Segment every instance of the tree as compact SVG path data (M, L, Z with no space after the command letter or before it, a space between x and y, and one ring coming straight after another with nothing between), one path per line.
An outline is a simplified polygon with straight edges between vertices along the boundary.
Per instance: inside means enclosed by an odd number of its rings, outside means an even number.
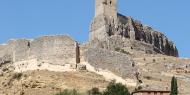
M178 95L178 90L177 79L174 77L172 77L171 86L171 91L170 95Z
M125 86L120 83L115 83L115 81L111 81L113 82L110 82L106 89L103 93L103 95L130 95L129 91L128 90Z

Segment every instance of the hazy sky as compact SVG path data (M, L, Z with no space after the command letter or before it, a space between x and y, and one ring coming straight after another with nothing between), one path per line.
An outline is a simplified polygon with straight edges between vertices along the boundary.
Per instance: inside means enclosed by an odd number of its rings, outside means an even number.
M88 40L89 26L92 19L94 15L94 0L0 0L0 43L4 43L8 41L8 39L15 38L35 38L43 35L66 34L71 35L76 41L84 42ZM128 16L132 16L134 18L140 20L144 24L152 26L153 28L162 32L172 40L177 46L182 57L190 57L190 0L118 0L119 2L118 7L118 11L123 14Z

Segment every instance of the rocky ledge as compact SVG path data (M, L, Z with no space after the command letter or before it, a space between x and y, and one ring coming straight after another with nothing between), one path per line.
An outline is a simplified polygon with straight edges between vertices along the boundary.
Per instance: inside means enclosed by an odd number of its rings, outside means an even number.
M101 42L105 44L110 45L110 40L112 43L112 40L113 36L117 36L120 37L116 39L120 39L123 41L115 41L115 43L121 42L124 43L129 42L128 40L133 43L123 44L121 44L119 45L124 47L120 47L118 48L123 48L130 47L135 49L136 48L142 48L139 50L142 50L148 52L145 50L151 50L151 52L160 53L166 55L178 57L178 51L174 43L167 38L163 33L159 32L148 26L144 25L139 21L135 20L134 19L130 17L124 16L118 13L117 20L111 20L102 15L95 17L91 25L90 36L90 41L94 43L98 41L98 43L102 43ZM134 42L136 42L136 41L140 42L140 44L136 46ZM145 46L145 44L147 45L148 43L149 47ZM140 45L141 47L138 46ZM110 46L105 46L108 47ZM118 47L113 47L116 48Z

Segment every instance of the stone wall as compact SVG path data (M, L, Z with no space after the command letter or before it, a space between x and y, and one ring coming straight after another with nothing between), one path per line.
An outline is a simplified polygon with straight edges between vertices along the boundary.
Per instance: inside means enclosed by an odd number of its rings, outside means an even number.
M134 74L137 72L135 66L135 65L131 59L126 55L118 52L109 51L104 49L92 48L90 48L86 50L83 55L86 62L87 62L93 66L94 67L98 69L107 70L111 71L115 74L125 79L126 78L134 78Z
M24 39L20 39L16 40L10 40L8 43L9 53L7 53L13 57L12 61L15 62L25 60L27 60L29 56L30 42L30 40Z
M58 65L63 65L70 62L71 61L75 62L76 60L76 41L67 36L62 35L59 35L55 36L46 36L37 38L33 40L21 39L15 40L11 40L5 45L0 45L0 55L1 63L5 62L3 61L8 61L15 62L28 60L33 59L37 59L39 63L40 62L48 63Z
M0 45L0 58L2 58L5 54L5 50L7 46L5 43L4 45Z
M10 62L12 60L11 56L7 54L8 48L7 50L8 45L4 44L5 45L0 45L0 65L4 63Z
M70 58L75 60L76 55L75 46L76 42L74 40L67 36L45 36L43 37L38 38L31 42L31 56L34 57L38 58L38 60L43 61L45 61L49 63L56 64L60 64L69 63Z

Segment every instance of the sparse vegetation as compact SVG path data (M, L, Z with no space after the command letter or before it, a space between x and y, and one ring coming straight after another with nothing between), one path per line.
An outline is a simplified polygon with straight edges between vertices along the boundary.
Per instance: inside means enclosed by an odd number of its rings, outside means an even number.
M150 80L153 78L149 76L144 76L145 79Z
M126 54L131 54L123 49L119 48L115 48L115 51L120 52Z
M102 95L102 94L99 89L100 88L92 88L92 89L88 91L88 95Z
M114 50L119 52L120 50L120 48L114 48L116 49Z
M125 86L120 83L116 83L115 81L111 81L113 82L110 82L105 91L101 92L100 92L99 88L93 88L86 93L89 95L130 95L130 94L126 86ZM62 92L55 94L58 95L87 95L85 94L81 94L76 91L78 90L69 90L67 89Z
M76 91L78 90L72 89L74 90L71 90L65 89L64 91L56 94L57 95L82 95Z
M125 86L120 83L115 83L115 81L111 81L113 82L110 82L108 86L107 87L107 88L103 93L102 95L130 95L130 94L128 90Z
M15 79L20 80L20 78L21 78L23 74L21 73L14 73L11 79L14 80Z
M153 59L154 64L156 61L156 59Z

